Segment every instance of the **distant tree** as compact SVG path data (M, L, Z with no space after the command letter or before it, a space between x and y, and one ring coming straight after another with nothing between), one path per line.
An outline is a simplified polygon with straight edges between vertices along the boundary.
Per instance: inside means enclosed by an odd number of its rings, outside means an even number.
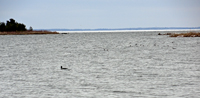
M16 23L14 19L11 18L10 21L11 24L15 24Z
M4 22L0 22L0 29L1 33L3 31L5 31L6 26Z
M16 31L25 31L28 30L24 27L26 27L24 24L20 23L18 25L18 30Z
M29 31L33 31L33 29L30 25Z
M7 21L6 26L6 31L16 31L17 27L16 29L16 24L14 19L10 19L10 21Z
M17 23L14 19L11 18L10 21L7 21L5 26L5 23L1 23L0 26L0 31L26 31L27 30L25 25L21 23Z

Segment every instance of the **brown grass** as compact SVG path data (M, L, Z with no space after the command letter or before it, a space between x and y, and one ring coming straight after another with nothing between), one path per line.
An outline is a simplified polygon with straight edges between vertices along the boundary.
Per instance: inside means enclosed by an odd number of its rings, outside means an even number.
M174 34L171 34L170 37L200 37L200 33L194 32L189 32L187 33Z
M60 34L57 32L43 31L18 31L14 32L0 32L0 35L24 35L37 34Z

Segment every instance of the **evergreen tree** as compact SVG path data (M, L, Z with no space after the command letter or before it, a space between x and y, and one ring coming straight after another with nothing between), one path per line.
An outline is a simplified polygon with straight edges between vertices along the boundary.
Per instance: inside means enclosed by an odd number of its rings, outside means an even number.
M0 30L1 32L5 31L6 26L4 22L0 22Z
M29 31L33 31L33 29L30 25Z
M7 21L5 26L5 23L1 22L0 25L0 31L26 31L27 30L25 25L21 23L17 23L14 19L11 18L10 21Z

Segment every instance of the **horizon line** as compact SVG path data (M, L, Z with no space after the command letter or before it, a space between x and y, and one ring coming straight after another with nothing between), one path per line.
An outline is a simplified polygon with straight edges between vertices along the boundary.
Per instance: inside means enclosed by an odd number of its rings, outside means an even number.
M59 28L45 29L34 29L37 30L148 30L163 29L200 29L200 27L136 27L134 28L102 28L90 29L86 29L76 28L72 29L66 28Z

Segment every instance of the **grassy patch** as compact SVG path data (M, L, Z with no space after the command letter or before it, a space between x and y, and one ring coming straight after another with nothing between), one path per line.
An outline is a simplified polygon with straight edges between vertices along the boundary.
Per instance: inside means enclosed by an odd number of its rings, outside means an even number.
M170 37L200 37L200 33L194 32L189 32L187 33L174 34L171 34Z
M57 32L43 31L18 31L14 32L0 32L0 35L23 35L36 34L60 34Z

